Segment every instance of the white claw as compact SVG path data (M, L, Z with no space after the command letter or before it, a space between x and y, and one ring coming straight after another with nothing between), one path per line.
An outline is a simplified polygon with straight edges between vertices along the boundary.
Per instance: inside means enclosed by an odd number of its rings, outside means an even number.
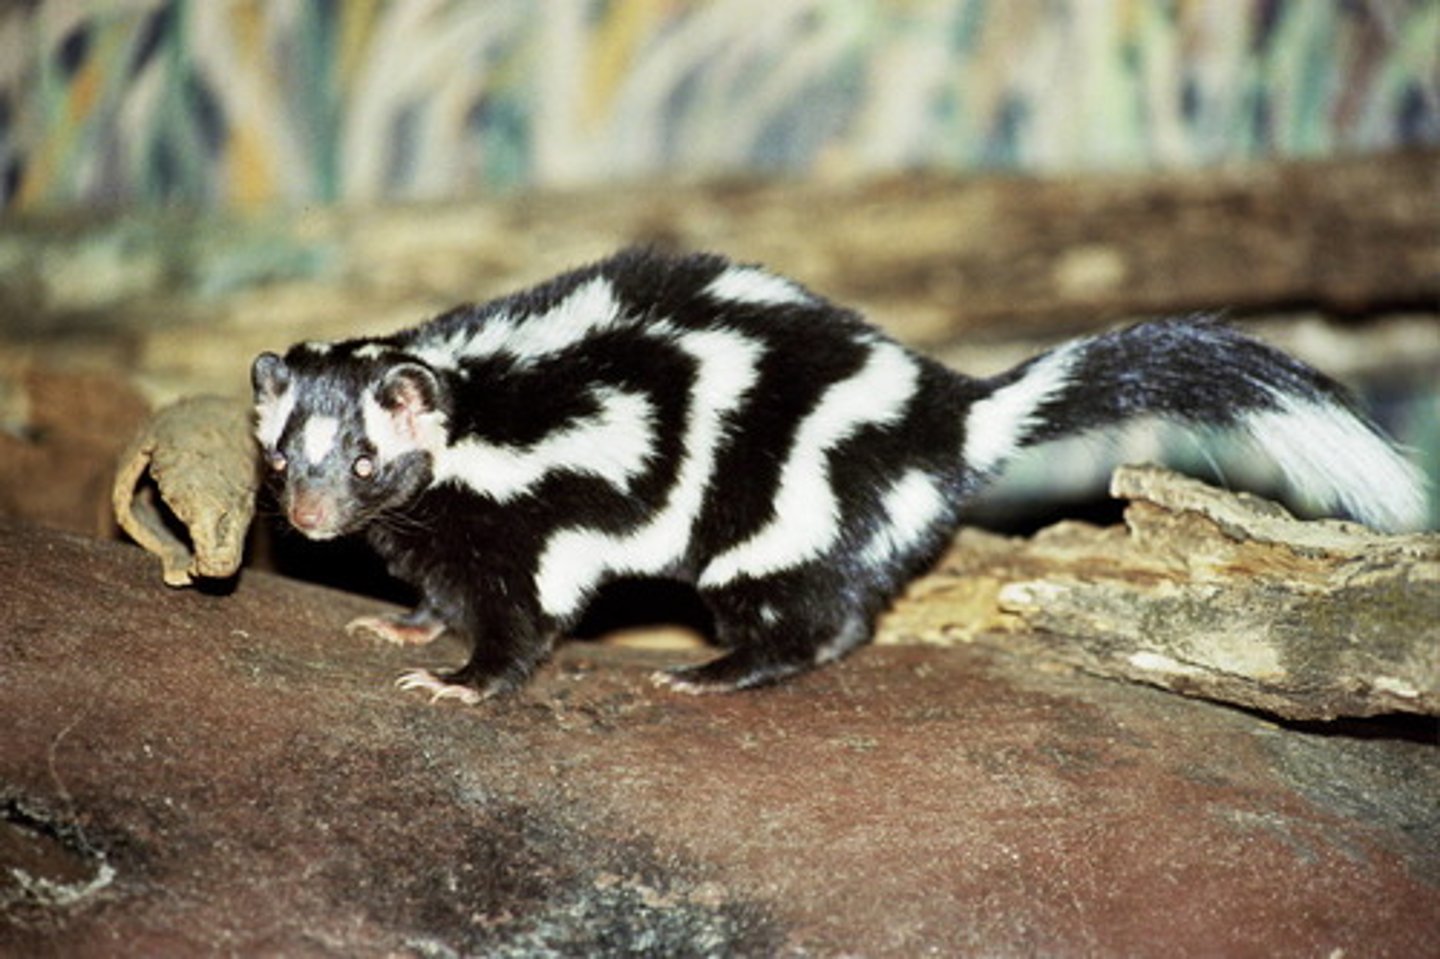
M456 699L467 705L474 705L483 698L480 692L468 686L446 683L429 670L416 668L401 674L395 682L398 687L405 690L417 690L430 693L430 699L432 703L445 699Z

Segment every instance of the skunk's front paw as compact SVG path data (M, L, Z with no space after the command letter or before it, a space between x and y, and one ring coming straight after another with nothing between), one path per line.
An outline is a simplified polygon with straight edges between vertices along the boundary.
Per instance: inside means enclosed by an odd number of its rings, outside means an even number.
M416 690L430 694L431 703L446 699L455 699L467 705L473 705L496 694L499 690L494 688L484 691L467 684L450 682L443 677L427 669L417 668L403 673L396 681L397 686L405 690Z

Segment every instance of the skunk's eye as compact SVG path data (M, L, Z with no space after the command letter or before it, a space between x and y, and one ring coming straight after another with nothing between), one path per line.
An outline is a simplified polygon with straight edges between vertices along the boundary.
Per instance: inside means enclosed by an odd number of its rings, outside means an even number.
M287 461L284 455L278 452L275 452L268 455L267 464L273 473L283 473L287 466Z
M354 460L352 466L352 470L355 476L359 478L366 479L370 478L375 473L375 461L369 456L362 455Z

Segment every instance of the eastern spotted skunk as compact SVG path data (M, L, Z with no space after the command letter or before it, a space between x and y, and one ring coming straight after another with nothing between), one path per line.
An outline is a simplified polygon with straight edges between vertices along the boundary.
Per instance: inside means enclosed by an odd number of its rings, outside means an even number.
M418 588L423 601L405 617L369 617L352 624L398 642L419 644L453 628L474 644L468 663L447 676L414 669L399 684L468 702L521 685L607 581L633 576L674 578L693 584L713 615L722 656L660 677L683 691L729 690L773 682L842 656L871 639L874 620L904 585L936 559L959 522L962 506L1021 447L1149 415L1199 427L1235 427L1257 439L1294 483L1353 517L1389 530L1419 526L1426 506L1422 479L1322 374L1215 321L1158 320L1070 342L989 380L971 379L901 347L850 312L773 273L711 255L674 257L631 250L510 297L452 310L416 328L380 338L294 345L284 356L263 353L253 365L258 440L289 522L313 540L362 531L396 576Z

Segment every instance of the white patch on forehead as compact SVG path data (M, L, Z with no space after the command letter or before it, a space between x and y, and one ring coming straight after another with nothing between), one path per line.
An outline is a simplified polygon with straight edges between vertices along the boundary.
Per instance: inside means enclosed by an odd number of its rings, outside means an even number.
M891 424L903 416L918 385L919 368L903 349L889 342L874 343L868 360L858 373L827 388L816 408L802 422L782 471L775 499L773 519L752 536L713 559L700 574L700 587L720 587L742 576L762 577L819 557L836 542L841 530L840 502L829 477L828 460L831 451L865 426Z
M1071 369L1078 354L1088 347L1090 341L1082 338L1065 345L1035 361L1019 379L997 390L971 407L965 423L966 436L964 454L965 462L981 475L997 469L1021 447L1038 423L1038 411L1043 404L1068 385Z
M322 462L334 447L340 424L337 418L329 416L311 416L304 424L301 435L301 451L308 463L315 464Z
M541 556L535 577L542 608L552 616L573 614L608 572L658 575L678 564L689 549L694 525L701 510L724 438L728 418L744 401L757 377L764 346L733 331L680 331L666 323L652 325L647 334L662 337L696 360L696 374L692 384L683 444L684 454L664 505L643 525L626 533L610 533L584 528L562 530L552 535Z
M267 449L274 449L277 445L295 405L295 397L293 387L287 386L281 393L264 397L255 405L256 421L255 436L260 445Z
M709 283L703 292L713 298L741 303L769 306L800 304L811 304L815 301L802 289L791 281L755 267L733 266L728 268Z
M309 352L322 356L328 353L334 347L332 343L324 341L308 341L301 344L301 348Z
M550 474L564 472L598 476L624 492L645 469L654 454L654 407L646 396L605 386L592 392L600 408L595 414L575 421L524 450L471 438L439 451L433 464L435 481L462 485L503 503L530 492Z

